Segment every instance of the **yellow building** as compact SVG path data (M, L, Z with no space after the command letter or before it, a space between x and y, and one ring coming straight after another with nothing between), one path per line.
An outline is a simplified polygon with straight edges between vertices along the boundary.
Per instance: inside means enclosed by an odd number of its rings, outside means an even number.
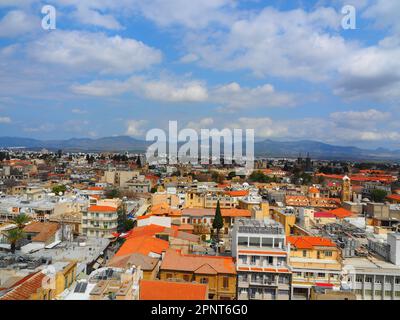
M340 288L340 275L342 267L340 252L335 243L329 239L325 238L309 236L289 236L286 241L290 244L290 253L289 264L292 270L292 299L309 299L312 286L334 289Z
M273 219L278 222L282 224L284 227L286 237L287 236L289 236L293 234L293 230L294 226L296 223L296 215L293 213L282 212L274 209L273 212Z
M233 300L236 296L236 272L233 258L229 257L213 256L191 255L184 255L177 251L169 249L166 253L161 264L159 276L161 280L179 280L189 282L195 282L208 285L209 299L218 300Z
M57 299L59 295L72 285L75 282L76 276L77 261L71 262L57 262L49 267L45 270L30 274L16 282L9 288L7 293L0 297L0 300L52 300Z

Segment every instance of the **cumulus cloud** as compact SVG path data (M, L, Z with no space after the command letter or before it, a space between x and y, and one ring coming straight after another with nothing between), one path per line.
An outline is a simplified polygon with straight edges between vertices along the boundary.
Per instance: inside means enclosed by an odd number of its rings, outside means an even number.
M394 37L389 37L381 41L378 45L360 49L345 60L339 69L339 80L336 85L335 93L350 99L357 98L372 98L383 101L391 101L400 99L400 40Z
M12 122L10 117L0 117L0 124L10 124Z
M350 54L356 45L336 34L341 22L341 16L332 8L318 8L310 13L300 9L288 11L279 11L273 8L265 8L261 12L238 19L229 27L227 32L193 33L186 38L186 43L191 53L200 57L199 63L212 68L227 70L249 70L259 76L273 76L304 79L314 81L326 80L341 64L343 59Z
M385 112L374 109L371 109L363 111L355 111L335 112L330 114L330 119L334 121L336 125L341 126L348 126L356 128L369 126L380 123L385 122L390 119L391 115L389 112Z
M102 33L95 33L76 31L66 31L56 30L30 44L28 50L32 57L42 63L50 63L59 65L84 71L93 71L108 74L123 74L143 70L161 62L162 58L162 53L158 50L148 46L141 42L134 39L117 36L113 36L109 37Z
M0 20L0 38L4 37L6 38L10 38L18 36L40 30L40 23L38 18L29 15L23 11L19 10L13 10L8 12L7 12L5 16Z
M272 84L266 84L252 88L246 87L241 87L238 83L234 82L229 84L218 87L211 92L211 99L216 102L223 105L225 109L233 110L242 108L263 107L283 107L281 106L289 107L295 104L294 98L292 94L277 92Z
M145 132L143 127L148 123L146 120L129 120L126 122L127 126L126 134L130 136L142 136L144 133Z
M118 81L114 80L106 81L96 81L83 85L76 85L71 88L76 93L97 96L110 96L117 95L129 92L133 93L141 97L156 101L169 102L202 102L207 100L208 96L207 88L202 83L195 81L181 81L170 79L164 79L155 80L137 76L134 76L124 81Z

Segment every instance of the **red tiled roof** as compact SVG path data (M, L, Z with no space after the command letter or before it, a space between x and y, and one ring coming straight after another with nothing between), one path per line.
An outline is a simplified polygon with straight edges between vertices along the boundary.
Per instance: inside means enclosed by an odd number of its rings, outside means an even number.
M35 221L37 222L32 222L24 227L23 231L28 233L32 233L36 234L31 240L34 242L47 242L50 238L54 236L54 235L60 227L61 226L57 223L51 222L45 222L47 223Z
M329 212L317 212L315 213L314 214L314 218L335 218L337 217L333 214Z
M91 212L116 212L117 210L117 208L108 206L100 206L94 205L90 207L89 207L88 211Z
M184 255L177 251L172 249L168 249L166 253L161 265L160 270L174 270L196 272L196 270L200 270L200 272L204 272L204 266L208 266L212 268L215 272L223 274L236 274L234 261L232 257L211 256L203 255Z
M0 297L0 300L29 300L32 295L36 293L38 289L42 287L43 280L46 276L42 271L29 275L15 284L11 290L4 295Z
M249 191L247 190L234 190L232 191L225 191L225 194L232 197L243 197L248 195L249 193Z
M251 217L251 213L250 210L244 209L239 209L233 208L231 209L221 209L221 213L222 217Z
M101 191L105 189L101 187L100 187L90 187L86 190L93 191Z
M329 239L327 238L318 237L310 236L288 236L287 239L288 243L289 243L293 246L299 249L312 249L317 246L330 247L336 247L336 244Z
M400 201L400 194L392 194L386 197L386 198L390 200Z
M352 212L343 208L339 208L337 209L331 210L330 213L331 213L337 217L337 218L341 219L352 216L353 214Z
M144 236L140 237L128 238L114 256L122 256L135 253L140 253L145 255L149 255L151 253L155 253L160 255L164 251L169 247L168 241L163 240L156 238L148 236Z
M150 280L140 280L140 300L207 300L207 285L183 282L178 282Z

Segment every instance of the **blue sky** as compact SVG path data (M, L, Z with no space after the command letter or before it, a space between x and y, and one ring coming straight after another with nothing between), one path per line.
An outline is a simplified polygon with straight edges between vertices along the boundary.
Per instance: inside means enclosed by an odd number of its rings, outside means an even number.
M46 1L22 0L0 0L0 135L49 139L127 135L143 138L148 130L154 128L168 128L168 120L177 120L180 128L253 128L258 139L292 140L309 139L342 145L400 148L400 19L400 0L332 0L299 1L168 0L50 0ZM41 29L41 7L46 4L54 5L57 13L57 30ZM344 30L341 25L343 16L341 10L344 5L353 5L356 9L356 30Z

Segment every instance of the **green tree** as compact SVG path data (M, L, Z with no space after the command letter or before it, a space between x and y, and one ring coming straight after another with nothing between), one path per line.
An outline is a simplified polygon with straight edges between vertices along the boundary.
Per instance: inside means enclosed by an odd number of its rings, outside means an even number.
M25 214L21 214L19 215L13 219L14 223L17 225L18 229L22 230L25 226L30 220L29 216L28 216Z
M219 237L220 231L223 227L224 226L223 222L222 213L221 215L220 203L218 199L214 220L213 223L213 228L217 230L217 240L219 244Z
M114 188L112 189L108 189L105 193L106 198L110 199L119 198L120 196L120 191L118 189Z
M377 202L384 202L385 199L387 195L387 192L384 190L378 189L374 189L371 193L371 195L372 201Z
M126 232L132 230L134 226L134 224L133 220L128 219L124 221L124 231Z
M14 254L16 250L17 245L19 241L25 238L25 234L21 229L17 228L16 228L6 232L5 235L8 241L11 246L11 253Z
M64 185L58 185L52 188L52 192L56 194L57 195L61 192L63 195L66 191L66 186Z

